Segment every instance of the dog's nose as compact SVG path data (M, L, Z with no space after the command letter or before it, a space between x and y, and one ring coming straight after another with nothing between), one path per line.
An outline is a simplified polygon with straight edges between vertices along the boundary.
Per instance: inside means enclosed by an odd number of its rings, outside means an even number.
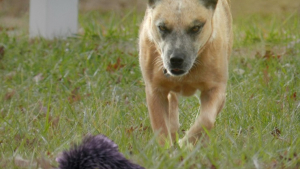
M175 67L179 67L183 64L184 60L183 57L184 59L183 55L172 55L170 59L170 61L171 65Z

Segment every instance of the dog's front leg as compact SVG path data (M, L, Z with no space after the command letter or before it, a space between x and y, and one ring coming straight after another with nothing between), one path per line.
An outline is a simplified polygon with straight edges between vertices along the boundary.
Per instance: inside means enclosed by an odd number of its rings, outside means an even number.
M171 140L174 141L176 140L176 135L180 126L179 121L178 103L177 94L173 92L171 92L168 94L169 108L169 115L168 119L169 123L169 128L168 126L171 136Z
M223 86L213 88L208 90L201 91L201 98L200 96L201 103L200 114L196 120L194 124L187 132L185 136L180 142L181 145L186 143L188 142L194 144L195 144L205 131L203 130L205 129L208 131L213 128L217 115L221 110L225 102L225 91L226 85L221 85Z
M168 97L168 92L163 91L155 89L153 89L149 86L146 86L146 96L149 113L152 128L154 132L159 134L158 136L158 140L161 145L164 145L166 140L171 137L170 136L170 132L168 127L169 125L168 112L169 114Z

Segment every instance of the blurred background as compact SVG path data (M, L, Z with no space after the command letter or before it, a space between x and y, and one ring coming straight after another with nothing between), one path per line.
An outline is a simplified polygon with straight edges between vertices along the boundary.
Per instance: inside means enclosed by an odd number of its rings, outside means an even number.
M286 13L296 13L300 14L300 0L231 0L232 7L232 11L234 18L239 17L243 17L246 15L259 14L264 15ZM0 0L0 27L9 28L13 27L26 26L28 21L24 18L28 17L29 4L29 0ZM113 11L117 12L117 13L136 9L139 12L143 12L145 8L146 4L146 0L79 0L79 8L80 12L86 12L94 10L98 10L100 12L104 12Z

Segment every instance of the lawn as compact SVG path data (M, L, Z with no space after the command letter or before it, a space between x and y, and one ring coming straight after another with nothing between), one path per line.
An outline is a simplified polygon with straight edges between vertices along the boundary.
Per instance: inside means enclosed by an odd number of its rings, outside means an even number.
M27 29L17 30L1 27L0 34L0 168L39 168L47 169L57 165L55 158L60 152L79 142L87 134L104 134L119 144L119 149L127 158L149 169L188 168L300 168L300 29L300 15L288 13L277 15L249 15L245 17L236 17L234 21L234 48L230 63L230 78L228 82L226 105L217 119L215 127L209 134L210 140L208 145L197 144L193 150L176 147L165 148L158 145L152 132L146 106L144 87L139 67L137 46L138 30L143 14L128 11L123 15L110 12L106 13L90 12L81 13L79 18L81 29L77 36L63 40L28 39ZM197 116L199 104L197 97L180 98L180 118L181 128L179 134L181 138Z

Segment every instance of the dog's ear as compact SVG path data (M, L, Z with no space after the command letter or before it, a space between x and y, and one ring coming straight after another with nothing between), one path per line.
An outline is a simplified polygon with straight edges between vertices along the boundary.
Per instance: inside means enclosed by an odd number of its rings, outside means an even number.
M200 0L203 4L204 2L205 7L211 9L215 9L218 2L218 0Z
M152 8L154 8L156 3L161 0L148 0L148 6Z

